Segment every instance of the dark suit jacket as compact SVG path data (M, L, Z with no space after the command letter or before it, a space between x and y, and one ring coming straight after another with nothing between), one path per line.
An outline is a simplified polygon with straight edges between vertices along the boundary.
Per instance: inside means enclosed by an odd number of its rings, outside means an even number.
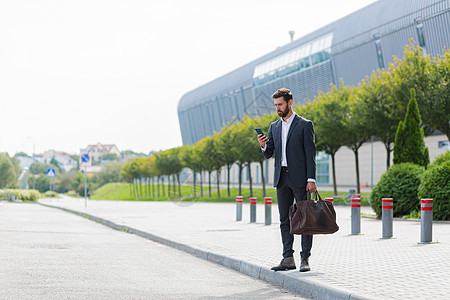
M303 118L297 115L295 115L290 127L287 138L286 147L286 155L290 178L294 179L294 184L299 187L306 187L308 177L309 178L315 179L316 169L315 157L316 153L314 131L313 125L312 121ZM281 172L282 131L282 121L279 119L271 124L268 133L268 137L269 141L266 143L267 147L263 154L266 159L271 158L275 150L275 168L273 184L275 188L278 184Z

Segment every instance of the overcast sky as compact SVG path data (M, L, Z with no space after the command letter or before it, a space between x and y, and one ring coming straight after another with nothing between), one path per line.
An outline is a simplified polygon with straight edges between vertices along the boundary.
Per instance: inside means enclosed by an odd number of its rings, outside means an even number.
M296 0L279 0L275 1L257 0L126 1L106 0L72 1L41 1L37 0L23 1L0 0L0 152L16 153L22 151L32 154L34 142L37 154L49 149L79 154L79 149L93 143L116 144L120 150L130 149L145 153L182 145L176 106L183 94L239 67L289 42L289 31L294 29L298 38L347 15L375 1L373 0L318 0L314 1Z

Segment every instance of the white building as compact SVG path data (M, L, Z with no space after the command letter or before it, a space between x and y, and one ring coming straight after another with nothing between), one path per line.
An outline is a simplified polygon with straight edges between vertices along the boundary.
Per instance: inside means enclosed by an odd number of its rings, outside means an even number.
M83 149L80 149L80 155L79 159L80 165L80 170L84 171L85 168L87 168L87 173L93 173L101 171L101 166L93 166L94 162L102 165L103 160L103 156L107 154L115 154L117 157L117 159L120 159L121 154L119 150L115 144L107 144L103 145L103 144L98 143L92 146L92 144ZM85 154L85 153L89 155L90 159L88 163L81 162L81 155Z
M43 163L50 164L53 159L57 162L60 167L66 171L66 172L71 170L72 169L77 167L77 161L70 156L71 155L65 152L52 150L48 150L41 154L39 154L35 155L35 161L38 162Z

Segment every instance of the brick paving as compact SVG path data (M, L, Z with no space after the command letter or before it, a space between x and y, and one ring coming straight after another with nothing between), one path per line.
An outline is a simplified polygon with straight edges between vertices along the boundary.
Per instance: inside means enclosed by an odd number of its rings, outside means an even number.
M433 224L433 244L418 244L420 237L420 222L406 221L394 221L394 239L381 239L381 220L361 218L361 235L354 236L350 235L350 208L345 206L336 206L337 217L340 230L332 235L314 236L312 255L310 259L311 272L301 273L296 270L285 272L314 283L372 299L450 299L450 224L437 223ZM58 199L41 199L42 203L63 207L93 215L121 225L129 226L155 235L205 251L244 261L267 268L277 264L281 259L282 246L279 228L277 205L272 206L272 225L264 226L264 205L257 204L257 223L250 223L248 199L243 208L243 221L235 222L236 207L234 203L105 201L90 200L85 208L83 199L65 198ZM299 266L300 238L296 238L294 245L296 262ZM373 213L370 207L362 207L362 213Z

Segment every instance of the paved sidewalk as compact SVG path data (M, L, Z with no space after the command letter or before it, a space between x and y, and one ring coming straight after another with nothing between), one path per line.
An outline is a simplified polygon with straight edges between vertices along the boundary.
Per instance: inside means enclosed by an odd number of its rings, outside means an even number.
M139 230L138 234L146 233L163 238L162 242L168 244L174 242L173 246L231 267L253 276L268 280L317 298L342 299L356 298L383 299L449 299L450 285L450 224L433 224L433 237L438 243L425 245L416 243L420 240L420 222L394 221L394 239L385 240L381 239L381 221L372 219L363 218L361 226L362 235L350 236L350 207L336 206L337 217L340 230L333 235L315 236L310 261L312 271L305 273L294 271L273 273L269 268L279 263L282 250L277 209L274 204L272 211L273 225L264 226L264 207L258 203L257 214L257 223L249 224L249 205L245 202L243 212L243 221L235 222L235 203L203 203L108 201L89 201L86 209L84 205L84 199L64 198L58 199L41 199L40 203L61 207L95 216L112 222ZM296 262L299 266L300 239L296 237L294 245ZM371 213L371 208L363 207L362 212ZM180 244L188 246L183 248Z

